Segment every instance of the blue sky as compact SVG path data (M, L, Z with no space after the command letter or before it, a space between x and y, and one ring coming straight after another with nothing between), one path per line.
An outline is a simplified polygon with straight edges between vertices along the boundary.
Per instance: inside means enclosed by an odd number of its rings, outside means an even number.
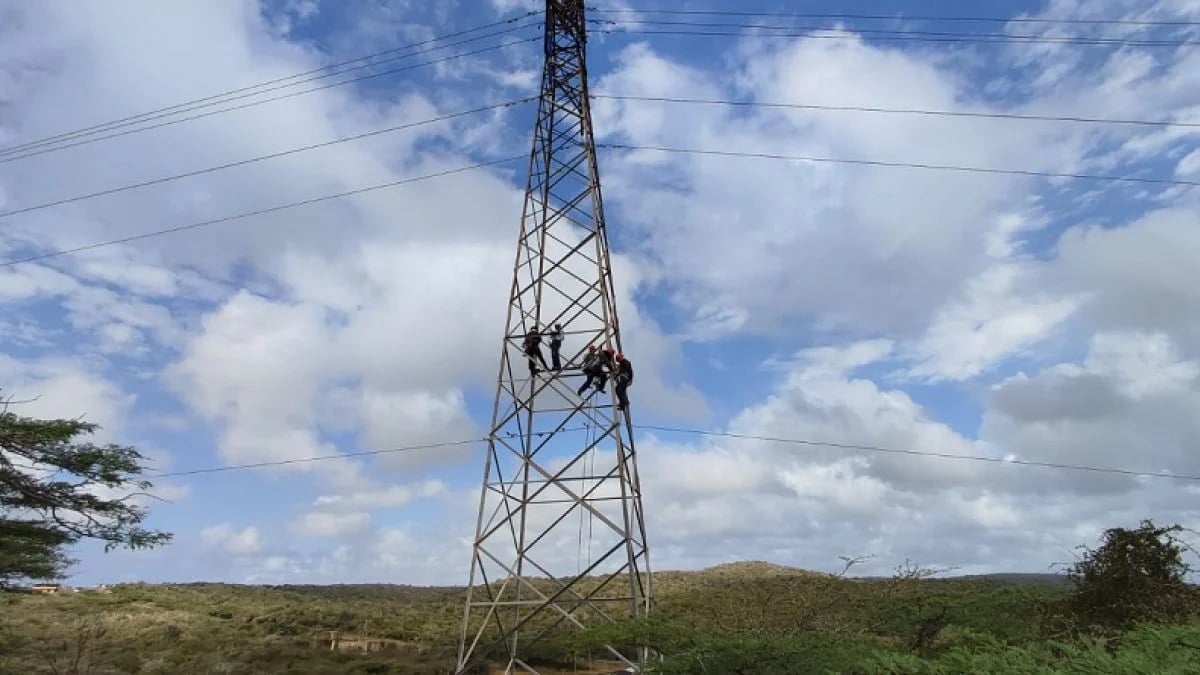
M1187 311L1199 298L1186 268L1200 248L1195 191L1163 186L605 150L600 155L622 325L640 377L631 394L638 424L1197 474L1188 446L1200 417L1200 335ZM518 163L0 270L0 387L42 396L28 414L86 416L104 425L104 438L138 445L166 473L480 437L487 427L525 164ZM638 437L656 566L687 569L742 558L833 570L840 555L875 554L873 574L908 559L967 570L1041 570L1107 527L1154 515L1196 525L1191 489L1177 482L1109 481L1089 474L883 456L643 430ZM514 0L444 3L246 1L167 11L132 3L76 11L67 3L0 3L0 147L4 147L510 18L537 4ZM589 52L592 93L603 94L1130 119L1198 119L1200 65L1194 47L977 44L879 40L613 34L593 35ZM162 580L464 582L482 455L479 447L163 478L150 524L175 532L177 541L162 551L106 554L84 545L73 581ZM593 112L599 142L1071 173L1197 179L1200 169L1195 129L597 100ZM9 210L537 94L540 51L537 41L0 165L0 209ZM529 104L0 219L3 259L135 234L529 152L533 106ZM1194 27L853 19L843 29L1197 40ZM1005 16L1200 21L1195 1L1005 3ZM917 16L997 16L994 2L805 3L804 12ZM642 14L641 20L834 26L834 19ZM797 11L785 3L701 2L673 10ZM469 50L540 34L534 27L440 52Z

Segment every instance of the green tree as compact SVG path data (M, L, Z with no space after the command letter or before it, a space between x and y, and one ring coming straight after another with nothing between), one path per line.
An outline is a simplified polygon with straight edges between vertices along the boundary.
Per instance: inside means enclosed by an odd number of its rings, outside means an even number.
M84 539L103 540L106 552L118 547L136 549L153 547L170 542L171 534L141 528L148 511L133 501L152 486L141 478L143 457L135 448L113 444L97 445L78 437L90 435L98 428L96 424L64 419L43 420L20 416L11 411L10 399L0 400L0 587L25 579L58 579L73 562L65 555L66 548Z
M1177 525L1165 528L1145 519L1136 529L1112 528L1103 533L1101 545L1095 550L1082 546L1085 553L1067 572L1075 587L1066 601L1066 607L1079 623L1110 629L1124 630L1139 622L1174 622L1184 620L1195 611L1196 593L1184 580L1190 569L1183 556L1190 547L1176 535L1184 529Z

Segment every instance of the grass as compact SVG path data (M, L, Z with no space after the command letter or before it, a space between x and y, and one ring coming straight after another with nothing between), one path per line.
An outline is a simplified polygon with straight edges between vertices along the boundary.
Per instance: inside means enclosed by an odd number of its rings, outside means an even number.
M648 628L618 627L624 634L601 635L605 639L628 639L631 630L660 631L655 637L675 645L675 664L664 663L665 672L850 673L1053 672L1059 663L1093 672L1142 672L1149 654L1168 644L1196 644L1198 649L1178 648L1170 665L1187 670L1200 664L1200 631L1194 627L1146 628L1114 652L1107 644L1048 641L1040 626L1043 609L1065 592L1052 585L985 580L854 580L751 562L691 573L667 572L654 575L657 624ZM117 673L452 673L464 595L462 589L391 586L238 586L217 584L137 585L114 586L110 594L87 592L56 595L0 594L0 673L76 672ZM331 651L327 642L330 630L387 640L383 651L368 653ZM573 672L573 657L587 644L565 639L544 645L544 657ZM756 663L749 671L736 664L739 658ZM1127 670L1103 670L1105 662ZM1041 670L1023 670L1027 664L1040 664ZM698 661L708 660L708 670L699 670Z

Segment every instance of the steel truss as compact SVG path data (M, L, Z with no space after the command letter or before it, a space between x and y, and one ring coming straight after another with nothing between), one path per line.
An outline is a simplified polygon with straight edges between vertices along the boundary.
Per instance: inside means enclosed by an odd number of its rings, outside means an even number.
M622 350L587 90L585 21L583 0L547 0L545 16L545 61L487 455L459 650L458 673L487 658L507 662L506 672L538 672L525 661L539 642L557 631L581 629L645 615L651 608L649 553L629 412L618 413L611 377L606 392L576 392L586 379L577 367L589 346ZM563 370L532 373L521 346L527 331L558 323L564 327ZM640 672L647 657L608 646L603 657ZM541 348L550 363L547 340Z

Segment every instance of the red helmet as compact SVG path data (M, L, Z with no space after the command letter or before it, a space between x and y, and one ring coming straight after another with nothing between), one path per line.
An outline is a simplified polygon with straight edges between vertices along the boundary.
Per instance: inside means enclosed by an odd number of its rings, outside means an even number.
M589 350L587 351L594 351L596 350L596 346L594 345L588 345L587 349Z
M620 361L624 361L625 359L624 355L622 354L618 354L615 356L615 360Z
M614 353L614 349L610 347L608 347L604 349L605 354L613 355Z

